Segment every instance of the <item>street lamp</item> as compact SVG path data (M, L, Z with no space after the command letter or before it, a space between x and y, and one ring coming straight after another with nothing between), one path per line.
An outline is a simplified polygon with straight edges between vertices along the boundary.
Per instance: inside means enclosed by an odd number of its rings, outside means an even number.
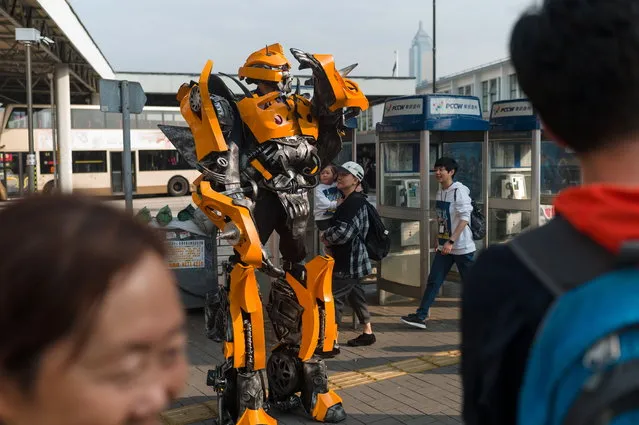
M31 61L31 47L33 43L38 44L43 41L47 44L54 42L47 37L42 37L39 31L33 28L15 28L15 40L25 45L26 51L26 75L27 97L28 140L29 146L29 152L27 156L27 172L29 177L28 184L29 193L35 193L35 172L36 160L34 144L33 127L33 113L32 90ZM22 182L19 183L22 187Z
M433 32L432 63L432 75L433 93L436 93L436 0L432 0L433 14Z

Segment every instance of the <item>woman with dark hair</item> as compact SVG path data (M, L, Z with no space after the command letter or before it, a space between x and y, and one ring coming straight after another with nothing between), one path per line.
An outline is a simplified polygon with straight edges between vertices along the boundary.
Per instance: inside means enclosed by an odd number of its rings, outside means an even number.
M174 277L164 261L165 247L161 239L150 229L123 212L104 205L100 201L70 196L37 196L20 201L0 211L0 222L6 247L0 256L0 424L23 425L116 425L156 423L158 416L180 392L186 380L187 366L185 351L184 315Z

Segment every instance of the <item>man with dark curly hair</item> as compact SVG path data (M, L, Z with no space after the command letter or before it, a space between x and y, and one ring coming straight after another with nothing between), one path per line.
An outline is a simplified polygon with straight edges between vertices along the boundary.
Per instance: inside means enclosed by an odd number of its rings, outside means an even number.
M555 142L576 152L582 166L583 186L564 190L555 201L557 219L527 234L526 238L544 236L545 251L556 251L566 240L549 230L562 226L562 232L573 232L583 238L583 244L572 244L555 258L546 258L554 273L573 265L566 273L579 274L582 268L589 268L589 257L579 256L584 245L600 248L600 259L618 253L623 242L639 238L639 61L639 2L635 0L545 0L542 5L524 13L516 23L511 34L510 53L521 86L544 122L546 132L552 135ZM531 272L509 243L490 247L480 255L464 287L462 306L462 344L463 418L467 425L486 425L515 424L519 392L531 346L542 319L555 298L536 273Z

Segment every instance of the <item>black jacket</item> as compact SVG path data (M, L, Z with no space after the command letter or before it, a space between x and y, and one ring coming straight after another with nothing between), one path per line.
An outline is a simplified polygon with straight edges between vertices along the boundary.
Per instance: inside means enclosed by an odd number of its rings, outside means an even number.
M461 367L463 387L463 420L466 425L515 425L518 399L529 351L540 323L553 300L553 296L546 288L519 260L508 245L497 245L489 248L479 256L464 286L461 323L462 341L461 347L462 355Z

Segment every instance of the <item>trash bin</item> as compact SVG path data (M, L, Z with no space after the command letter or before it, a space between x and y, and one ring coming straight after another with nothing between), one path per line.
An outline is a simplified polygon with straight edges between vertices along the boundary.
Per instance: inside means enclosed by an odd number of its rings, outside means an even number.
M171 220L165 227L160 225L153 219L149 222L150 226L160 229L164 233L168 246L168 251L167 261L176 276L182 301L186 309L204 308L206 293L212 291L212 295L218 290L216 249L214 236L204 232L192 221Z

